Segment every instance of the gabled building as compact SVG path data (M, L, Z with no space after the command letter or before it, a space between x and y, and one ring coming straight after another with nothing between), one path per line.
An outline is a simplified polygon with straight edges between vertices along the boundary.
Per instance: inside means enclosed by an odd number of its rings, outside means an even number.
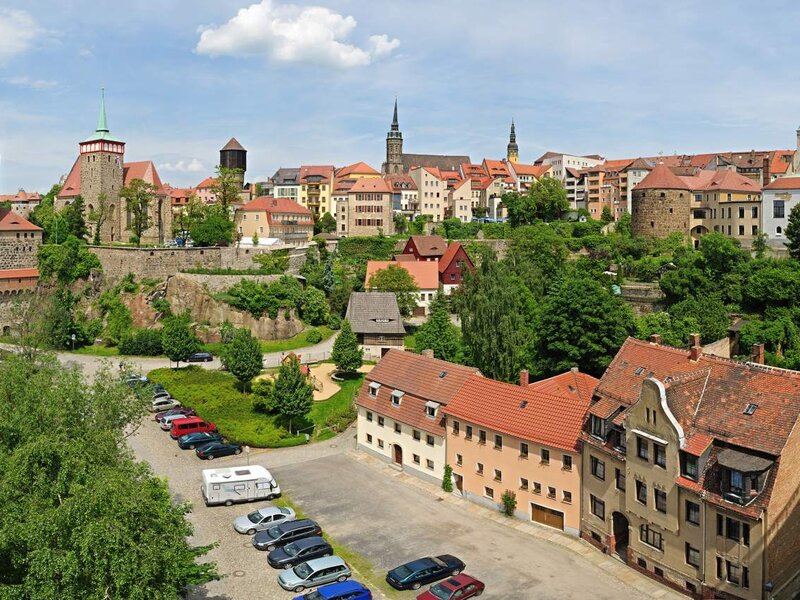
M39 277L37 254L42 241L43 230L9 208L0 208L0 295L7 296L35 289Z
M385 178L392 190L393 210L402 214L412 219L419 214L418 192L415 181L408 174L399 174L397 175L387 175Z
M5 202L9 202L13 211L24 217L29 216L33 209L38 206L41 200L41 195L37 192L30 193L20 188L16 194L0 195L0 203Z
M410 254L414 256L416 261L437 261L445 255L448 245L445 239L438 235L412 235L406 242L402 252L404 254Z
M695 598L753 599L792 599L800 592L800 553L796 552L800 531L800 502L797 473L800 469L800 373L763 366L763 346L754 347L754 362L739 362L703 354L698 336L692 336L689 350L662 346L655 335L650 343L629 338L620 349L596 387L583 432L582 537L605 552L618 554L628 565Z
M271 178L272 188L272 195L277 198L289 198L299 202L300 192L300 168L286 168L280 167Z
M457 181L453 184L452 189L448 189L448 195L445 213L445 218L457 218L463 223L471 222L473 216L472 209L474 199L471 182L470 178L465 178Z
M459 242L451 242L438 262L439 280L445 294L448 294L461 285L464 273L474 271L474 265L464 248Z
M453 399L470 376L479 372L475 369L432 358L432 353L418 354L391 349L366 376L355 402L358 410L357 425L357 448L395 465L404 471L438 485L442 482L446 460L445 441L445 421L443 409Z
M516 183L517 192L526 193L532 184L542 178L551 176L552 170L552 165L530 165L508 161L507 165L511 177Z
M310 210L291 199L285 198L273 198L265 196L255 199L236 210L235 223L241 245L251 245L255 235L261 245L272 239L291 245L306 245L313 236L313 218Z
M396 295L391 292L352 292L349 301L345 319L349 321L360 345L364 351L364 356L369 360L380 360L390 349L394 348L402 350L404 345L405 330L401 314L398 307Z
M333 213L332 198L334 179L334 167L330 165L305 165L300 167L299 176L300 189L298 198L298 202L319 217L328 212Z
M367 262L365 282L365 289L371 289L370 281L372 276L378 272L392 266L400 267L407 271L417 285L416 300L417 305L414 309L414 316L423 316L427 314L431 303L439 289L439 278L438 261L371 261Z
M407 172L417 187L418 201L418 212L422 215L428 216L432 222L440 222L444 220L448 194L446 181L442 179L439 169L431 167L413 167Z

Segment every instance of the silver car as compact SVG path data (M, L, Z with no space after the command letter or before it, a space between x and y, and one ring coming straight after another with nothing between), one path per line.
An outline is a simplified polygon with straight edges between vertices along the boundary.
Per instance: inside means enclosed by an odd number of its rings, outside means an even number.
M185 415L181 414L174 414L163 417L159 420L159 424L162 430L167 431L171 429L173 421L181 419L190 418Z
M343 559L337 556L332 556L315 559L302 563L291 569L283 571L278 578L279 585L288 591L301 592L305 589L337 581L342 582L349 578L352 574L350 569Z
M236 531L243 534L252 535L259 531L265 530L271 526L282 522L295 520L296 516L295 511L288 507L281 507L269 506L255 511L234 520L233 526Z
M151 411L154 412L159 412L168 410L174 408L180 407L181 403L173 398L160 398L152 402Z

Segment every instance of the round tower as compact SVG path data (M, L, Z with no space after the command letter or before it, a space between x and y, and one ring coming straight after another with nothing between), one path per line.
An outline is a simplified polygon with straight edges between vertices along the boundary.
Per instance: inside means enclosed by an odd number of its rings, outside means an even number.
M631 210L633 235L664 238L676 231L688 236L689 230L691 199L691 190L687 184L661 162L633 189Z
M220 159L219 164L222 168L233 169L237 169L241 171L240 179L243 188L244 180L244 175L246 171L247 152L235 138L231 138L220 151Z

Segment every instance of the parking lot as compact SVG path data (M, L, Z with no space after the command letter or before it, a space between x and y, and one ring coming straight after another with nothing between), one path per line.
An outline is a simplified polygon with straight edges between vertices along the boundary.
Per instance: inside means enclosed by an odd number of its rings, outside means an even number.
M654 597L630 587L583 556L551 542L531 536L490 519L479 511L467 511L404 482L351 455L353 429L338 438L319 444L287 449L253 451L249 462L268 466L286 494L338 542L368 558L380 572L411 559L439 553L452 553L467 563L466 571L488 584L484 597L511 599L632 599ZM205 507L200 492L201 469L247 463L247 456L219 458L210 463L198 460L190 450L182 451L150 418L130 441L137 457L149 461L158 475L166 477L177 499L192 501L196 510L189 516L195 527L194 544L220 543L207 557L217 562L224 578L196 591L192 597L209 599L292 598L293 594L282 590L276 583L277 573L266 564L266 554L253 549L249 536L237 534L231 526L234 518L266 503L212 507ZM402 597L415 598L414 592L404 592Z

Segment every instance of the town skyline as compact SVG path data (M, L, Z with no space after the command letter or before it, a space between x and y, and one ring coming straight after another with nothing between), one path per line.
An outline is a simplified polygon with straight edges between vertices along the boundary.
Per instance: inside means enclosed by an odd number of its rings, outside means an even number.
M379 169L395 96L399 101L399 119L408 152L467 154L475 160L503 157L511 118L515 119L521 162L530 163L548 150L614 158L793 147L800 114L793 101L799 91L791 78L779 78L780 64L791 64L800 47L781 33L800 13L793 5L748 16L746 35L742 35L739 3L695 8L687 3L645 11L626 1L600 9L587 5L581 20L615 25L616 30L583 26L554 6L516 7L513 22L503 22L503 2L490 14L482 14L484 28L458 29L480 6L429 8L426 19L413 18L423 6L383 7L379 16L357 1L299 5L249 1L230 8L200 1L190 15L176 2L166 2L157 16L143 4L131 4L121 22L81 1L67 15L64 8L43 3L34 8L15 2L0 12L0 74L0 186L6 193L21 187L44 192L70 169L77 143L94 129L100 87L106 87L110 129L126 141L130 159L153 158L164 179L175 186L195 185L214 170L218 149L233 135L250 151L249 180L264 179L279 167L319 164L344 165L362 160ZM287 31L314 25L314 44ZM712 14L719 26L710 33L705 25ZM80 39L67 35L71 26L82 29ZM253 25L258 36L242 35Z

